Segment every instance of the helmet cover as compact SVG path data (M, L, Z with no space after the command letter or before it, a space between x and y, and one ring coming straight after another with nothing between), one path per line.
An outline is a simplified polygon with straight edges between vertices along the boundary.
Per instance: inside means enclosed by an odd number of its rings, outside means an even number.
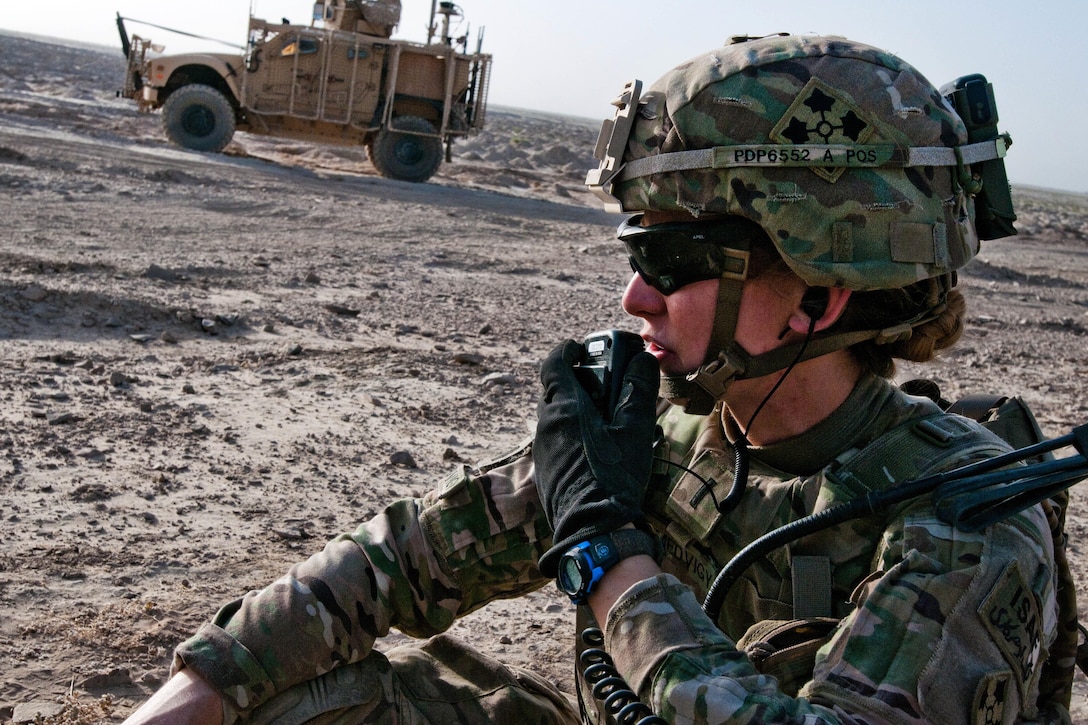
M886 51L837 37L775 36L742 40L697 57L673 69L651 87L634 110L622 163L612 178L611 195L624 211L685 210L697 217L703 214L739 215L760 224L791 269L810 286L835 286L858 290L897 288L948 273L965 265L979 251L972 200L960 185L965 162L962 151L968 139L966 126L938 90L913 67Z

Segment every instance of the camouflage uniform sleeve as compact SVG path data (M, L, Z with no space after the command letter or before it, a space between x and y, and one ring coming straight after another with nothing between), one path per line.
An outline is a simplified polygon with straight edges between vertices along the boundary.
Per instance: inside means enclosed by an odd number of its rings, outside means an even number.
M979 532L965 532L946 525L929 509L921 506L901 517L899 526L888 531L878 570L857 588L852 598L857 607L818 658L813 680L800 694L838 702L851 711L866 711L890 720L953 723L1035 720L1040 674L1057 630L1058 611L1053 543L1042 509L1036 506Z
M839 718L831 708L817 706L803 699L788 697L780 691L774 678L759 673L747 657L704 613L691 590L669 574L663 574L635 585L612 607L606 629L606 648L612 655L618 669L642 700L669 723L785 723L852 722L849 717Z
M812 679L795 699L781 692L775 679L759 674L744 653L706 617L691 591L669 574L633 586L614 606L608 617L606 645L619 669L642 699L669 722L709 723L805 722L992 723L1035 718L1040 670L1056 628L1053 551L1043 515L1036 507L977 534L953 530L925 509L903 516L887 531L874 572L853 595L855 608L820 652Z
M210 622L175 650L175 669L187 666L219 690L231 704L244 712L288 687L315 677L340 664L359 661L370 653L374 640L394 627L412 636L429 636L446 630L456 618L496 598L517 596L546 584L534 565L540 553L549 546L551 533L536 494L528 445L492 466L473 471L463 467L453 472L439 488L420 499L399 500L353 532L330 541L323 551L292 567L284 577L223 607Z

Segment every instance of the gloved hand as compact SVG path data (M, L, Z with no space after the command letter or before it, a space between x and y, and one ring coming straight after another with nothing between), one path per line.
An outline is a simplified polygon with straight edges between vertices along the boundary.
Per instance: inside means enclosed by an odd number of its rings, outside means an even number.
M601 534L610 533L625 524L643 521L642 505L651 472L657 394L660 380L657 361L650 353L638 353L628 365L621 394L610 424L605 421L576 377L572 367L584 355L582 345L570 339L551 352L542 365L541 378L545 391L538 405L538 422L533 447L536 486L554 533L553 547L540 558L539 569L547 576L556 576L559 557L570 547Z

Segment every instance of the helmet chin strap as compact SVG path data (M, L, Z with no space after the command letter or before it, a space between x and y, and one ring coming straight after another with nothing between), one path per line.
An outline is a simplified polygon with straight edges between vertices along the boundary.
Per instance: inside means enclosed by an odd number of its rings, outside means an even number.
M832 331L809 336L803 341L784 346L753 356L743 349L734 338L739 312L740 298L745 278L723 277L720 282L713 331L708 347L707 360L692 373L662 376L661 395L674 404L682 406L685 413L708 416L725 396L729 385L736 380L758 378L808 360L872 339L879 344L888 344L910 338L914 327L937 318L946 308L944 298L950 286L946 280L940 280L931 296L929 308L909 320L885 328L839 332Z
M724 397L725 389L738 373L747 367L746 361L729 354L739 351L745 358L751 359L736 343L734 337L739 314L741 296L747 273L747 263L743 275L723 275L720 280L715 311L714 324L705 361L694 373L662 376L661 392L664 397L675 404L682 405L686 413L704 415L711 413L719 400Z
M792 365L872 339L887 343L909 338L912 332L911 324L906 323L882 330L869 330L809 336L804 341L780 347L754 357L733 341L712 360L688 375L664 376L662 383L663 395L673 403L684 406L684 412L699 415L706 415L713 411L716 404L725 397L729 385L736 380L758 378L784 369Z

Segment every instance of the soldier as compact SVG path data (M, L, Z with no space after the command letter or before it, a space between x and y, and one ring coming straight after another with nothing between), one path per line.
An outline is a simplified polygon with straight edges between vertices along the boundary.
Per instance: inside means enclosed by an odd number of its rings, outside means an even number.
M515 597L554 580L602 624L611 667L647 707L669 723L880 722L999 723L1069 719L1046 679L1058 627L1055 551L1044 512L1037 506L975 533L955 529L925 496L794 541L756 561L723 593L713 577L740 549L768 531L839 503L1009 450L996 436L889 383L897 359L926 362L961 336L965 304L954 274L978 252L970 163L1000 155L995 143L969 144L964 123L929 82L894 55L840 38L776 36L735 42L676 67L645 93L629 85L602 137L604 160L588 181L613 206L636 214L618 229L635 272L622 298L625 311L640 319L647 352L633 357L610 422L597 412L572 370L582 346L567 341L544 360L536 439L515 452L475 468L461 467L421 500L401 500L264 589L227 605L174 655L177 673L131 722L441 722L579 722L566 697L531 673L503 666L440 633L458 617L500 597ZM392 627L431 640L380 654L371 645ZM713 588L721 607L698 604Z

